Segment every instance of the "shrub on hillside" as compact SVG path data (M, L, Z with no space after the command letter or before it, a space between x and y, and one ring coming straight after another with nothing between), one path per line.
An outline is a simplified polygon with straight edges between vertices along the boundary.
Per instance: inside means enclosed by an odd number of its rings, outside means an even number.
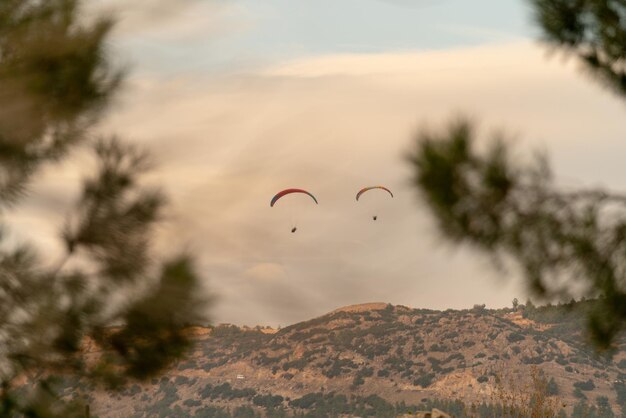
M507 340L511 343L512 343L525 340L525 336L523 334L516 332L512 332L507 336Z
M359 386L364 384L364 379L360 374L356 374L352 382L352 388L355 388Z
M188 370L191 369L195 369L198 367L196 362L193 360L189 360L191 361L188 361L180 363L177 369L180 371Z
M255 413L253 408L248 406L240 406L235 409L233 415L234 418L256 418L257 416Z
M596 387L594 383L591 379L586 380L588 381L582 382L578 382L574 383L574 387L584 391L590 391L594 389Z
M435 376L433 374L429 373L420 376L413 381L413 384L417 386L422 386L420 387L425 388L429 387L432 383Z
M575 397L579 399L586 399L586 397L584 393L582 392L580 388L575 388L574 392L573 393L574 397Z
M545 361L543 359L541 356L531 357L524 356L521 361L525 364L535 364L533 365L541 364Z
M253 398L254 405L263 407L268 408L273 408L277 407L281 405L284 399L281 395L267 395L258 395Z
M553 377L548 381L547 388L547 392L549 396L555 396L559 394L559 391L558 386L554 378Z
M449 348L446 346L442 344L441 345L437 344L434 344L430 346L429 351L436 352L445 352L449 351Z
M191 381L190 379L184 376L177 376L174 381L175 384L178 385L188 385Z

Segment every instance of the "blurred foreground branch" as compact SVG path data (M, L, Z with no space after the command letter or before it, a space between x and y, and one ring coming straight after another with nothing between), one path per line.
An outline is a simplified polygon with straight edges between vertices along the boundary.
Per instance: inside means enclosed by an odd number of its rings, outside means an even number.
M545 157L539 156L525 164L513 157L503 138L494 138L482 153L477 150L475 134L469 121L459 120L450 124L447 129L437 132L423 132L419 134L416 148L409 158L415 172L414 181L435 217L444 236L454 242L470 244L486 252L499 266L505 257L516 260L534 292L541 296L567 298L574 296L572 289L581 290L586 296L599 297L596 308L590 318L590 327L596 342L607 348L615 335L622 329L626 319L626 196L612 194L601 190L564 191L556 187Z
M499 266L505 257L515 260L521 268L532 290L537 294L548 298L557 297L585 296L598 298L589 317L590 331L599 347L608 348L626 322L626 195L614 194L600 189L567 191L556 186L546 157L539 155L525 163L514 157L503 136L492 138L486 149L479 151L474 130L470 120L455 120L445 129L435 132L423 131L418 135L416 147L408 158L414 169L414 182L434 215L444 236L453 242L471 244L489 254ZM577 57L591 74L626 99L626 2L622 0L530 0L537 21L543 32L545 41L557 50Z
M113 22L109 18L86 23L80 21L80 0L3 0L0 4L0 406L0 416L81 416L84 411L79 399L61 402L57 388L58 379L82 380L84 389L100 384L117 386L129 378L144 379L161 371L184 353L191 343L182 328L201 321L208 301L198 296L199 281L192 258L186 254L175 256L163 264L157 261L151 248L154 228L160 220L165 199L161 191L141 186L140 177L150 166L147 154L115 138L92 141L89 129L107 107L122 78L121 73L109 65L105 44ZM97 162L95 175L84 182L81 195L62 232L65 254L54 267L48 268L39 251L29 244L16 245L6 215L19 210L19 205L44 165L63 162L71 150L85 143L92 145ZM103 350L101 355L93 356L93 345Z
M622 0L579 0L575 1L567 0L531 0L535 13L535 17L543 31L545 40L558 49L577 56L591 75L598 79L608 87L620 95L626 95L626 3Z

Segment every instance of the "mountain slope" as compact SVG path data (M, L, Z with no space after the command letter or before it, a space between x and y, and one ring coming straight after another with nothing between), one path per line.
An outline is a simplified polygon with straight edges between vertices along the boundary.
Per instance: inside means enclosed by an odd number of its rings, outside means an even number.
M569 411L583 396L593 404L598 397L605 397L617 415L624 392L623 376L618 365L624 366L626 355L620 350L614 358L596 356L585 342L578 314L564 314L561 307L558 315L549 310L527 310L524 316L521 311L484 309L435 311L380 304L368 304L339 309L326 315L279 330L263 329L245 329L225 324L212 329L196 328L190 330L197 341L194 351L164 378L144 385L132 385L121 394L99 391L93 396L92 409L100 416L167 416L184 415L211 416L211 408L225 407L244 411L245 406L261 409L282 407L288 412L305 412L320 402L322 392L334 402L363 402L365 410L375 408L379 398L393 405L401 403L420 406L427 399L461 400L468 405L495 401L502 391L517 391L531 383L531 367L535 366L551 384L549 389Z

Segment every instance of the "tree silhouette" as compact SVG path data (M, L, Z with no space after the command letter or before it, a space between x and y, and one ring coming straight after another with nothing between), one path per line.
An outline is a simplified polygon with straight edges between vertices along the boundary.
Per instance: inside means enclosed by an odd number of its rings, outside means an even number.
M604 0L531 0L535 13L535 17L543 31L545 40L558 49L574 55L579 59L590 74L622 96L626 94L626 29L625 14L626 4L621 0L610 1Z
M600 189L582 190L563 190L555 185L553 175L546 157L540 154L523 162L513 154L503 136L492 138L486 150L479 151L476 146L476 135L471 121L461 118L451 122L447 128L437 131L423 131L418 134L415 149L408 158L414 169L414 183L437 220L441 233L452 242L470 244L491 256L499 267L507 259L516 260L535 295L549 297L572 298L572 288L586 289L585 296L598 298L589 316L589 327L595 342L602 348L608 348L616 335L623 328L626 317L626 197ZM575 55L593 75L626 99L626 3L621 1L581 0L531 0L537 20L543 31L547 42L558 50Z
M60 402L57 391L59 379L72 379L90 384L120 385L128 378L142 379L157 373L185 352L191 342L183 331L185 325L202 320L208 301L198 297L198 279L191 256L182 253L161 264L157 262L151 248L154 228L161 218L165 197L159 190L142 186L138 179L151 166L148 154L116 138L92 139L91 127L110 105L110 98L119 88L122 74L110 64L105 44L114 23L110 18L102 18L87 22L79 18L81 0L2 0L0 7L0 416L26 415L30 417L71 416L83 414L80 404ZM44 166L64 163L70 151L79 147L92 148L96 156L95 174L85 180L74 211L69 213L60 233L65 249L65 255L52 268L41 251L26 243L17 244L10 234L11 218ZM87 360L84 348L87 343L99 346L104 354Z

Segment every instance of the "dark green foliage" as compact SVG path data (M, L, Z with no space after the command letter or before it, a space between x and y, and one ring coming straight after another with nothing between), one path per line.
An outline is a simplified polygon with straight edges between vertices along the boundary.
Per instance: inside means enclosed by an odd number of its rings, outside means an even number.
M575 382L574 385L575 388L585 391L590 391L594 389L596 387L594 383L591 379L586 380L588 381L580 382Z
M547 390L547 394L550 396L555 396L559 394L559 389L557 384L554 378L552 376L548 382L546 390Z
M458 353L457 353L449 355L444 361L443 359L442 364L445 364L451 361L457 360L464 361L465 359L463 355L464 354Z
M512 343L520 341L522 341L526 338L521 333L513 332L508 335L507 336L507 340Z
M385 400L375 395L371 395L366 397L354 396L349 399L344 395L339 395L332 392L327 394L319 393L310 393L298 399L289 402L291 407L311 411L305 416L318 417L331 417L343 414L354 416L369 417L387 417L391 418L396 416L396 408Z
M568 362L564 357L560 356L555 360L559 365L567 365L568 363Z
M459 333L455 331L450 332L446 333L443 337L444 340L451 339L459 337Z
M590 73L610 88L622 95L626 95L626 69L624 65L626 58L626 4L622 1L588 0L571 1L565 0L533 0L536 18L544 33L545 40L560 49L576 55L584 64Z
M204 406L196 411L194 417L201 418L232 418L231 414L223 408L216 407L210 406Z
M424 131L419 134L416 149L408 158L415 170L414 182L437 220L442 234L452 242L470 244L492 257L499 267L505 254L517 261L531 289L541 297L569 298L571 286L561 284L563 277L588 289L587 296L596 298L587 314L588 327L598 348L607 349L621 330L626 316L626 295L622 273L626 268L626 197L599 189L567 191L557 187L546 159L540 156L526 163L515 157L501 135L494 137L482 153L477 151L475 134L472 123L463 119L452 122L447 129L439 132ZM626 5L623 1L589 0L531 0L537 20L547 41L557 49L577 56L589 72L626 99ZM532 304L527 303L524 311L532 311Z
M324 335L328 333L328 329L318 328L313 328L305 332L296 332L290 335L288 339L295 341L301 341L309 339L314 336L318 334L322 334Z
M525 356L522 358L522 362L525 364L529 364L534 365L542 364L544 361L542 357L541 356L533 357L529 357Z
M177 369L180 371L187 370L193 370L198 368L198 366L196 362L194 361L181 362Z
M599 191L585 191L577 193L560 192L554 185L547 165L542 158L524 166L518 163L519 159L513 160L502 138L494 139L485 153L475 151L475 134L469 121L456 121L446 131L437 133L424 132L419 135L417 149L410 159L416 170L415 182L438 221L442 233L452 241L470 243L498 259L501 254L508 254L518 261L534 291L543 296L552 294L553 279L567 276L573 281L583 280L603 297L594 301L589 313L590 329L599 345L606 348L621 327L621 317L626 318L626 294L619 289L619 273L626 265L624 254L626 243L622 236L626 223L626 211L620 216L613 217L612 222L599 221L600 214L607 203L623 204L626 199Z
M278 363L282 360L289 357L289 353L285 353L284 355L275 357L268 357L266 353L262 352L261 352L255 360L257 365L263 366Z
M472 309L471 311L474 313L479 314L481 314L485 313L486 307L486 305L484 304L475 304Z
M365 381L364 380L363 376L356 374L352 382L352 389L364 384Z
M283 404L284 397L277 395L271 395L258 395L253 398L254 405L267 408L275 408Z
M286 371L290 369L302 370L309 362L309 360L306 357L288 362L285 362L282 366L282 370Z
M597 412L597 416L604 418L612 418L615 416L608 399L606 396L599 396L596 398Z
M274 408L270 408L266 409L266 414L267 418L286 418L289 416L286 409L284 407L280 406L281 407Z
M364 367L360 370L359 370L358 374L364 377L369 377L373 376L373 370L372 368Z
M112 23L109 19L100 19L88 26L80 26L78 22L77 1L55 0L40 2L25 0L7 0L0 3L0 71L0 197L0 207L14 204L26 191L29 181L43 163L58 160L65 156L72 146L84 140L85 129L106 103L119 84L120 74L109 66L104 51L104 42L110 31Z
M26 243L18 245L0 233L0 321L2 377L0 395L0 415L55 416L71 417L77 403L64 404L56 397L60 392L43 377L49 373L80 379L76 393L85 393L98 383L121 387L132 379L144 379L161 371L183 355L191 343L181 329L191 323L204 322L205 301L198 297L198 279L191 259L188 255L175 256L161 265L151 250L154 231L162 216L165 198L159 190L142 186L142 177L151 166L148 154L116 138L94 139L90 130L108 106L121 81L121 72L112 67L105 47L113 24L110 18L84 19L80 12L83 0L3 0L0 4L0 193L0 229L11 227L7 222L28 190L31 183L46 165L63 163L71 151L84 144L94 151L93 175L85 180L74 208L61 232L64 254L54 265L38 256L38 250ZM95 365L84 362L81 345L87 336L106 352ZM33 376L31 397L12 386L15 376ZM137 394L138 386L132 386L126 393ZM163 403L175 396L168 391ZM175 407L172 416L180 413Z
M338 395L333 392L327 394L319 393L311 393L295 400L289 401L291 407L303 409L320 408L329 409L333 413L344 413L348 412L348 398L344 395Z
M197 407L202 405L202 402L197 400L192 399L188 399L183 402L183 405L188 406L186 407L192 408Z
M607 397L601 396L596 399L596 405L589 405L585 399L581 399L575 406L572 413L571 418L614 418L615 416Z
M260 415L255 413L254 409L248 406L240 406L235 409L233 415L231 415L235 418L255 418L260 417Z
M480 383L488 382L489 381L489 377L484 375L479 377L478 376L477 381Z
M626 385L622 382L615 382L614 385L614 389L616 393L617 398L617 402L621 407L624 412L626 412Z
M357 369L358 367L355 363L348 359L329 359L327 363L324 364L324 366L331 366L322 372L326 377L331 378L336 377L342 374L349 373L351 369Z
M595 416L595 408L589 406L585 400L581 399L575 406L572 413L572 418L587 418Z
M197 319L193 316L198 312L198 306L192 303L197 284L190 259L184 257L166 264L163 268L160 281L155 291L137 303L125 312L126 326L108 336L99 333L96 339L102 344L113 349L126 366L128 375L139 378L146 378L165 367L172 359L182 356L191 343L184 333L183 326Z
M431 385L432 382L435 376L433 374L427 373L429 374L424 374L420 376L413 381L413 384L417 386L421 386L422 388L426 388Z
M136 384L133 384L131 387L121 392L126 396L134 396L138 394L142 391L140 386Z
M357 396L348 397L330 392L326 394L322 393L310 393L298 399L290 401L289 405L297 411L302 411L301 415L296 411L295 417L333 417L348 416L371 417L395 417L405 414L414 414L419 411L429 411L436 408L458 418L468 418L519 417L519 411L509 411L505 413L502 406L493 404L466 405L460 401L425 399L418 405L408 405L403 402L392 404L375 395L365 397ZM558 417L566 417L562 411Z
M427 359L431 366L434 370L439 370L440 368L441 360L438 359L434 357L428 357Z
M165 417L172 414L172 405L176 402L180 400L175 386L168 382L163 382L157 394L157 400L149 405L149 406L146 410L149 416L163 416Z
M265 334L261 331L256 329L251 330L247 329L241 329L235 326L227 325L222 325L214 328L211 339L203 344L203 351L205 362L200 367L207 372L214 368L219 367L229 362L248 357L253 359L257 364L266 365L272 365L272 372L275 374L280 370L279 363L289 357L289 353L282 354L275 357L268 357L263 348L274 350L281 350L286 345L275 340L271 334ZM222 347L230 347L229 355L223 355Z
M225 400L242 399L251 400L257 394L255 389L249 388L238 389L231 386L230 383L225 383L215 386L208 384L200 391L199 395L204 399L220 399Z
M177 376L174 381L175 384L178 385L189 385L192 381L192 380L184 376Z

